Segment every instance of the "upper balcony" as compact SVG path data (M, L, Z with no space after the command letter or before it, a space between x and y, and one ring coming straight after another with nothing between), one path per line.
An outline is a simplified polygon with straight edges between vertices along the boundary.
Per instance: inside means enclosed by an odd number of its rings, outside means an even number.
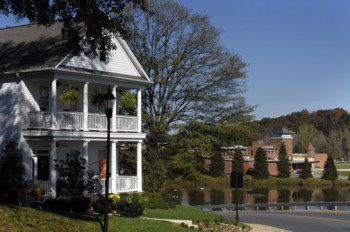
M25 92L26 100L30 106L26 110L24 129L66 130L67 131L107 131L107 119L104 110L92 104L92 95L98 91L104 91L109 87L105 84L84 82L85 81L76 81L54 78L53 76L52 80L29 80L25 82L27 89ZM111 132L132 132L141 133L141 89L132 90L136 95L136 105L131 114L127 115L119 115L125 113L120 110L120 101L117 100L113 108L113 112L111 120ZM73 105L66 106L60 99L61 93L68 89L75 89L79 96L79 100ZM117 96L118 90L127 90L125 89L119 89L117 85L110 85L114 95Z

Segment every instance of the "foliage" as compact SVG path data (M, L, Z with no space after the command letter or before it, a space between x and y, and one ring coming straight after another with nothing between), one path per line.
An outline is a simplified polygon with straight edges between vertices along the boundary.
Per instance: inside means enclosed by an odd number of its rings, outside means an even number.
M260 136L271 135L276 128L285 127L297 132L296 137L295 152L299 152L301 153L305 152L308 145L310 142L315 146L317 152L325 152L332 155L334 159L349 159L350 149L350 116L349 112L341 108L337 108L329 110L319 110L311 112L304 110L275 118L265 118L259 121L260 127Z
M324 170L322 175L322 179L328 180L332 180L332 181L337 179L338 177L338 173L336 167L334 163L333 157L330 155L328 155L328 157L324 167Z
M62 34L66 41L66 47L68 52L74 55L80 55L81 51L90 56L96 56L98 51L106 53L110 50L115 48L115 44L111 41L112 35L118 32L123 36L129 35L129 29L127 23L129 19L125 14L124 9L129 6L137 7L143 10L147 11L147 1L143 0L123 0L109 1L105 0L95 1L86 1L82 2L76 1L60 1L56 0L30 1L32 2L24 1L0 0L0 13L6 15L14 15L19 19L28 19L30 23L36 23L41 25L48 26L57 22L62 22Z
M242 153L240 149L236 149L234 152L232 164L232 171L241 172L243 172L243 162L244 162Z
M141 203L145 206L146 209L165 209L174 208L175 206L175 204L173 202L167 201L166 200L161 193L146 193L148 192L141 194L140 199Z
M263 148L259 147L256 152L255 157L254 170L253 175L254 179L267 179L269 175L268 168L267 159L266 154Z
M150 192L157 192L163 187L165 182L164 181L166 178L166 172L164 163L161 159L152 163L147 162L144 162L145 171L143 176L144 190Z
M119 149L119 153L120 159L119 163L120 167L120 170L123 170L123 175L134 175L136 172L136 166L137 168L136 162L136 158L135 154L136 152L136 148L135 144L131 143L123 143L126 145L122 148L124 149Z
M140 198L139 194L121 194L121 198L117 205L116 203L115 209L118 214L124 217L138 217L142 216L144 210L144 206L140 200Z
M287 155L285 144L283 143L279 150L279 160L277 164L278 173L278 177L283 178L287 178L290 176L290 172L289 167L290 166L289 161Z
M213 156L211 157L210 170L210 175L214 177L224 176L224 161L220 152L218 152Z
M44 207L46 209L56 211L64 211L68 212L72 211L78 213L84 213L88 211L90 209L91 205L91 201L89 197L80 196L76 196L76 197L67 198L63 198L49 199L45 200Z
M136 115L136 95L131 93L127 91L123 91L121 94L120 105L120 109L119 109L121 114Z
M90 96L91 100L91 104L96 107L100 109L104 109L105 107L104 95L108 92L105 90L98 90L100 91L95 90L95 92Z
M13 141L8 141L8 142L5 148L2 152L0 159L0 200L11 201L9 202L14 202L16 196L14 196L13 191L17 189L24 189L24 181L23 177L24 173L24 168L22 160L22 156L20 152L17 147L17 143Z
M308 179L313 177L312 174L311 167L311 163L307 160L309 159L305 158L304 164L302 168L301 175L300 173L300 178L304 179Z
M86 160L79 157L81 153L77 152L71 153L66 153L66 160L56 161L55 165L55 169L56 169L59 175L58 182L59 190L60 188L59 194L62 196L82 196L87 189L88 185L86 176L85 167Z
M95 212L99 213L100 214L104 214L105 210L105 198L101 196L98 199L92 202L92 206ZM107 205L107 209L108 213L110 213L115 209L115 205L112 199L109 198L108 201Z
M73 105L77 102L79 98L79 94L78 90L71 88L72 89L63 90L59 97L59 98L64 104L69 105Z

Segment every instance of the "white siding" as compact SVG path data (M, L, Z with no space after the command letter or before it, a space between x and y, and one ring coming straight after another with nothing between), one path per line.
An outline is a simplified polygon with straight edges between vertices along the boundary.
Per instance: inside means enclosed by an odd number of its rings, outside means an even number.
M7 140L15 140L17 143L19 140L21 129L21 92L20 83L17 81L13 81L11 82L0 82L0 149L2 150L6 144Z
M116 50L111 51L109 59L109 62L102 62L97 58L92 60L87 57L83 55L80 57L74 57L63 63L63 65L94 70L104 71L108 72L121 74L140 77L140 75L136 68L118 41L113 37L113 42L116 46Z

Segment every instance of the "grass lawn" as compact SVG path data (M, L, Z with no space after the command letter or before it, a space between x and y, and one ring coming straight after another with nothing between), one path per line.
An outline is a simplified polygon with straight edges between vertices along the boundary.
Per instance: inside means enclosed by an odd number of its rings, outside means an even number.
M338 171L338 174L342 176L349 176L350 172L350 171Z
M339 169L350 169L350 162L345 162L347 163L336 163L335 166Z
M20 207L8 205L0 205L0 231L57 231L61 232L66 231L101 231L101 224L104 218L88 215L83 215L67 213L62 213L43 211L31 208ZM132 218L112 217L111 215L109 222L109 227L110 231L127 232L146 231L159 232L168 231L166 232L189 231L193 231L192 229L180 227L169 222L149 220L138 218ZM145 217L175 219L198 220L204 220L213 221L221 217L212 213L189 207L178 206L174 209L166 210L146 210L144 215ZM232 221L226 220L225 221L232 223Z

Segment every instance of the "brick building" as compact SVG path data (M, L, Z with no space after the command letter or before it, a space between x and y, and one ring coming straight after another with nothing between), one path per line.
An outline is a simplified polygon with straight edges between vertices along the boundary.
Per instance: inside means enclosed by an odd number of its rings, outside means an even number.
M292 173L302 168L306 157L308 160L312 164L312 168L318 167L319 168L323 168L327 157L327 153L316 153L315 149L310 142L306 153L300 154L293 153L293 138L294 132L291 131L285 128L281 128L274 131L269 143L262 140L254 141L251 146L246 146L238 145L227 147L222 147L222 156L224 160L225 174L231 173L232 169L232 164L234 152L238 149L240 150L243 156L244 162L243 164L244 174L250 174L254 167L254 157L256 152L259 147L263 148L266 153L267 158L268 168L270 175L278 175L277 167L279 150L283 143L286 147L287 156L289 159L290 164L290 168ZM204 157L205 165L206 169L210 171L210 156Z

